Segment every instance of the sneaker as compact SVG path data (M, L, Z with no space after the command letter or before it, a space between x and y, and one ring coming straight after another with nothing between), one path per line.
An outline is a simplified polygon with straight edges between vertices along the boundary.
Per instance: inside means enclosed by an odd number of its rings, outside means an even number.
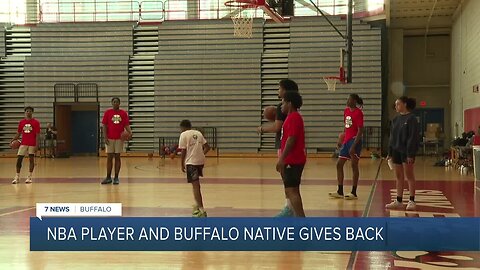
M358 196L352 193L348 193L350 194L347 194L344 196L345 200L357 200L358 198Z
M116 185L120 184L119 183L119 178L114 178L113 180L113 184Z
M104 184L111 184L112 183L112 179L110 178L106 178L101 182L102 186Z
M287 206L286 206L274 217L293 217L294 215L293 211Z
M345 196L340 194L336 191L334 192L330 192L328 193L329 197L334 198L341 198L343 199L344 197Z
M207 213L208 212L199 210L197 211L193 214L192 213L192 217L205 218L207 217Z
M15 176L12 182L12 184L17 184L19 181L19 177L17 176Z
M385 204L385 208L390 209L400 209L404 208L404 207L403 203L399 202L396 200L394 200L394 201L386 205Z
M407 211L414 211L416 208L416 204L415 202L410 200L407 205L406 208Z
M192 216L194 217L198 215L199 215L199 214L201 211L198 206L194 205L193 207L192 205Z
M29 175L25 181L26 184L28 184L32 183L32 179Z

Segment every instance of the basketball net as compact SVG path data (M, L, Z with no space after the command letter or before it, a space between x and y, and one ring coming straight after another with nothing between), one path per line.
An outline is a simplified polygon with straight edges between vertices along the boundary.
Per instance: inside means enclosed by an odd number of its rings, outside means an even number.
M253 15L252 15L247 12L243 12L246 10L242 10L236 14L231 16L234 26L234 37L241 38L251 38L252 36L253 22Z
M335 91L336 87L336 82L337 84L338 78L336 77L325 77L323 78L326 84L327 84L328 90L329 91Z
M340 76L339 77L333 76L325 77L323 78L324 80L327 85L327 90L330 91L335 91L337 82L339 82L343 84L345 83L345 71L343 65L343 56L341 56L341 63L340 70L339 69Z

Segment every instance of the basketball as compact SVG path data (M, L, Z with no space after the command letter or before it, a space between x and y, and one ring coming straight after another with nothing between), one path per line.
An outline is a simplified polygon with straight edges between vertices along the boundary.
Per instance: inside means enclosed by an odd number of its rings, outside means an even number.
M125 131L123 132L122 132L121 136L121 140L124 141L129 141L131 139L130 134L129 132Z
M269 106L265 108L264 109L263 113L264 119L265 119L271 122L275 121L276 115L276 107L274 106Z
M11 142L10 145L11 149L18 149L20 147L21 143L21 141L19 140L15 140Z

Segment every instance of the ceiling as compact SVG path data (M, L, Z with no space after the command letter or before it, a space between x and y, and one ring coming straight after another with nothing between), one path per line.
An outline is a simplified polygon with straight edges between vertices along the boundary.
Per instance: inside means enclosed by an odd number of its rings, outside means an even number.
M459 5L464 0L387 0L386 5L389 12L387 17L391 28L401 28L412 31L425 32L428 26L430 32L449 30L452 26L453 16Z

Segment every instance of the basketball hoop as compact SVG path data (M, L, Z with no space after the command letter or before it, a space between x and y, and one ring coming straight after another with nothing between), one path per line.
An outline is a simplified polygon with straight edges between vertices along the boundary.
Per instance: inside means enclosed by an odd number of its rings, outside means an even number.
M252 38L253 22L253 14L249 12L244 12L248 9L257 8L259 5L257 0L232 0L226 2L225 6L240 9L236 12L233 12L231 16L234 26L234 37L241 38Z
M244 9L251 8L256 8L256 7L265 3L265 1L249 0L230 0L225 2L225 6L235 8L240 8Z
M345 84L345 78L343 68L341 68L340 71L341 72L340 77L333 76L325 77L323 78L328 87L327 90L330 91L335 91L337 82L340 82L341 84Z
M252 37L253 27L253 16L241 10L240 12L236 14L231 16L234 26L234 37L241 38L250 38Z
M336 85L337 81L341 81L339 77L323 77L324 80L327 85L328 89L328 91L335 91L336 87Z
M325 82L327 85L327 90L330 91L335 91L337 82L339 82L343 84L345 84L346 79L345 74L345 70L343 66L344 50L342 49L340 49L340 61L339 76L333 76L325 77L323 78Z

